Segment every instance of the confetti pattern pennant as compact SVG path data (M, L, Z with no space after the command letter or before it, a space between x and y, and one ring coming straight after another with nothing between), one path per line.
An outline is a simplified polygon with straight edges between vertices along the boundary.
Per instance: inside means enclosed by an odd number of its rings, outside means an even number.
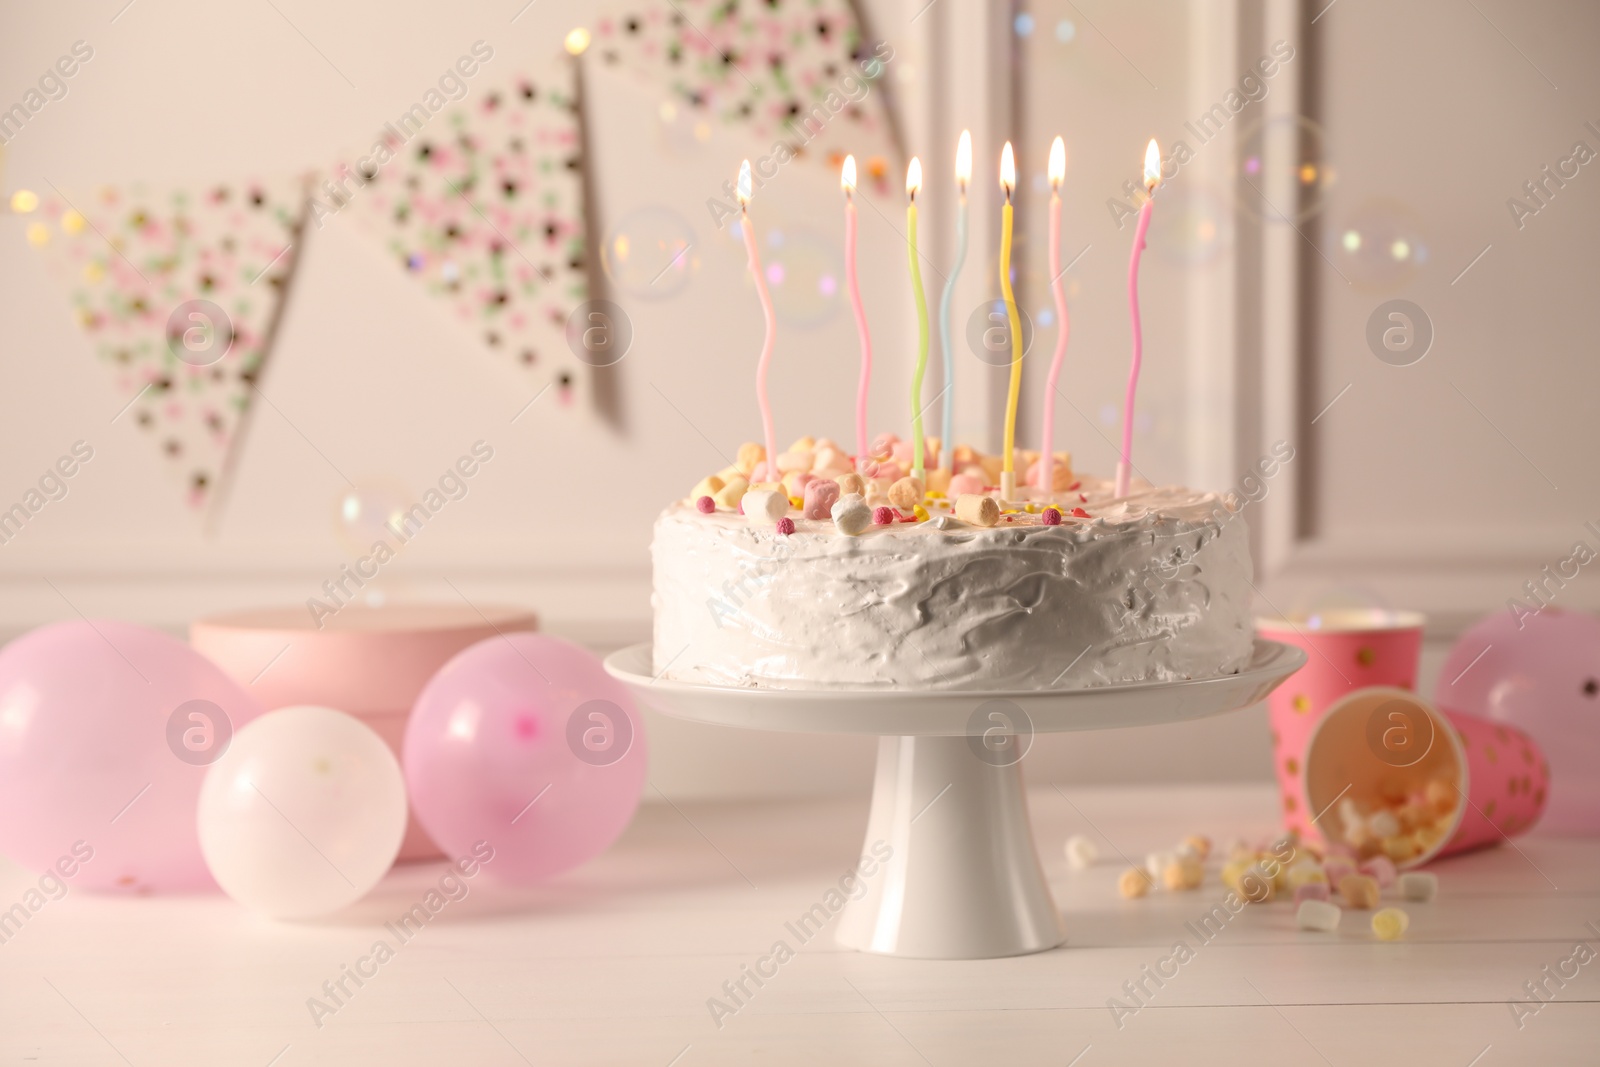
M886 75L894 60L892 47L871 39L855 4L840 0L655 0L597 21L594 52L602 64L627 70L669 91L672 105L727 125L744 125L759 137L786 144L798 154L834 165L851 152L870 160L883 155L905 156Z
M332 213L350 213L361 228L382 242L393 262L448 307L495 354L530 373L537 384L554 387L559 401L570 406L583 375L566 339L567 317L586 298L586 245L582 222L581 153L569 66L554 80L519 75L496 84L474 85L467 97L420 122L415 109L398 123L387 124L370 150L338 166L311 211L318 223Z
M59 191L44 199L26 227L26 236L68 288L79 325L89 335L125 406L116 419L132 419L157 444L171 471L181 479L188 504L199 510L219 495L232 468L295 269L307 198L301 181L291 179L189 188L106 187L92 194L73 197Z

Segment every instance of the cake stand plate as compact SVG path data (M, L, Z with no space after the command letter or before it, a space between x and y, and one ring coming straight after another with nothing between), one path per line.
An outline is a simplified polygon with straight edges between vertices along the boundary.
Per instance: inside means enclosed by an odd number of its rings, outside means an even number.
M1229 712L1258 702L1306 662L1303 650L1257 638L1250 663L1237 674L1189 681L1063 690L994 691L740 688L670 681L653 676L649 644L622 649L606 659L605 666L647 705L669 716L709 724L775 731L872 734L880 737L872 801L860 868L865 894L847 903L835 937L842 945L868 952L913 958L971 959L1010 956L1051 949L1066 940L1061 919L1045 881L1031 831L1020 767L1036 733L1160 725Z

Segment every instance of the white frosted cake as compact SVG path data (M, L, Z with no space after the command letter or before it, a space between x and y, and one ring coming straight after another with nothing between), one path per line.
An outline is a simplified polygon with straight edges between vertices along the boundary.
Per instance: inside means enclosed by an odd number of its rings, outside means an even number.
M668 680L751 687L1029 690L1182 680L1238 672L1252 651L1251 566L1245 523L1229 500L1216 493L1138 486L1119 500L1110 482L1073 476L1064 453L1056 464L1055 490L1022 489L1017 500L1000 501L995 487L981 485L997 468L993 458L958 449L956 462L970 461L960 476L930 471L926 485L910 485L891 461L872 471L889 477L860 478L821 448L795 448L779 457L785 488L748 488L742 475L760 462L746 445L740 466L710 477L659 516L653 532L654 669Z

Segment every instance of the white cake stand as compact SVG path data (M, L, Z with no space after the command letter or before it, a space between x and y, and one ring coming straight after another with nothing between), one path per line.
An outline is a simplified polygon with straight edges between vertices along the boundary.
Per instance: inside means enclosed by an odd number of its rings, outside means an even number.
M1020 767L1034 733L1161 725L1229 712L1259 702L1306 661L1303 650L1258 638L1250 664L1238 674L1192 681L1048 691L921 691L754 689L674 682L653 677L650 645L636 645L609 656L604 666L644 702L662 713L690 721L751 729L880 735L875 784L862 856L873 857L877 867L863 879L866 894L848 903L838 923L837 941L860 951L912 958L980 959L1024 954L1056 947L1066 938L1061 919L1045 881L1031 832Z

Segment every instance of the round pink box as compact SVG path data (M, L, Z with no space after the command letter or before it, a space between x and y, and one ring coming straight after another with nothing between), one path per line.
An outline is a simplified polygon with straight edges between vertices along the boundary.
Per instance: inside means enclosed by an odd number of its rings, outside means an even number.
M301 704L323 705L350 713L374 729L400 758L407 721L416 697L440 667L465 648L503 633L537 630L536 615L512 607L420 604L373 607L351 604L317 623L303 608L270 608L222 614L195 621L190 630L191 644L252 693L269 709ZM402 861L437 859L443 855L412 818L398 857Z

